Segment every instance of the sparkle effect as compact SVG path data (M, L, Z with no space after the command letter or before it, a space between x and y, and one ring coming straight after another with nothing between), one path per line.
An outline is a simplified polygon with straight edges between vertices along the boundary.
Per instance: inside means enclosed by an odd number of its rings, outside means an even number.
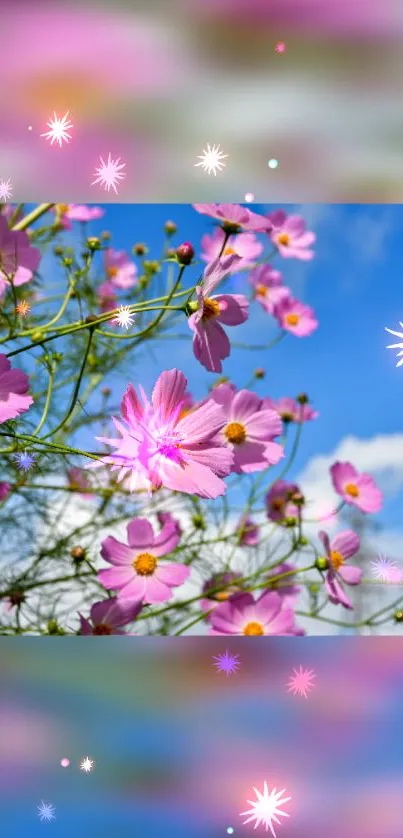
M73 127L71 122L67 119L69 112L67 111L63 118L59 119L54 111L54 118L50 120L47 124L50 130L40 135L49 139L52 146L55 141L58 142L61 148L63 142L68 143L72 136L67 131Z
M283 42L279 42L276 44L275 51L278 53L284 53L285 51L285 43Z
M221 162L229 156L220 150L220 144L211 146L208 143L207 150L203 148L203 154L198 156L200 161L199 163L195 164L195 167L202 167L209 175L212 173L216 176L217 172L225 167L227 163Z
M273 158L268 161L268 167L272 169L274 169L278 167L278 160L277 160Z
M241 816L250 815L244 823L245 824L255 820L255 830L261 823L265 823L266 831L270 828L272 835L276 838L276 834L273 827L273 822L280 824L279 816L285 817L289 817L288 813L277 807L287 802L292 798L281 798L285 790L277 792L274 787L269 794L267 784L265 781L263 794L254 787L254 791L256 795L256 801L247 801L253 807L249 810L241 813Z
M300 695L306 698L308 693L314 685L313 680L316 676L313 670L305 670L300 666L299 670L294 669L294 674L287 683L288 691L293 693L295 695Z
M120 163L120 158L112 160L110 152L106 164L101 155L100 158L101 166L97 168L95 172L96 178L91 185L94 185L100 183L105 190L109 192L111 188L117 193L116 184L125 178L125 174L120 171L125 167L126 163Z
M38 811L38 815L42 823L43 822L48 822L55 819L55 808L52 804L48 804L42 801L37 810Z
M87 757L82 760L82 761L80 765L80 769L85 772L87 773L91 771L93 767L94 763L95 762L88 757Z
M245 201L248 203L250 203L254 201L254 194L250 192L249 192L245 194Z
M403 363L403 348L403 333L392 330L385 326L385 330L391 334L402 339L402 342L386 346L389 349L398 349L402 350L397 353L397 357L402 359L397 362L396 367L400 367ZM399 322L400 327L403 329L403 322Z
M219 672L225 672L227 676L228 676L235 672L239 669L240 663L238 655L231 655L226 649L226 652L217 656L213 656L214 664L213 664Z
M18 469L26 472L30 470L30 468L34 465L35 461L35 457L27 452L26 451L14 455L13 458L17 465Z
M132 325L135 320L135 315L131 314L129 306L120 306L118 313L112 321L116 323L122 327L128 328Z
M12 194L12 189L11 182L10 178L6 181L0 179L0 200L5 202L11 198Z
M391 583L398 583L403 581L403 573L396 565L396 564L383 555L381 555L371 562L371 568L374 576L382 582Z
M29 304L24 300L23 299L15 308L15 310L18 315L22 317L26 317L30 310L31 310Z

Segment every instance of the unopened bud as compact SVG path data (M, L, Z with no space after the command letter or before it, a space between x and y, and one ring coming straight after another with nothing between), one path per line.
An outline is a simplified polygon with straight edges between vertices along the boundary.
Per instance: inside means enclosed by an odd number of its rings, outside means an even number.
M328 569L329 565L329 561L327 557L318 557L315 562L315 567L320 571L324 571Z
M74 546L71 551L71 555L74 561L76 562L80 562L84 560L86 556L86 552L84 548L80 546Z
M195 252L193 246L190 242L183 242L176 250L176 254L178 261L181 265L188 265L192 262Z
M264 378L266 373L264 369L262 368L257 368L254 373L255 378L259 379L263 379Z
M167 222L166 220L164 227L165 233L169 236L170 236L176 233L177 229L175 222L168 220Z
M94 251L99 250L101 247L101 243L99 238L97 237L89 237L86 241L86 246L90 249L88 250Z
M309 402L309 398L308 397L305 393L302 393L297 396L297 402L302 405L306 404Z

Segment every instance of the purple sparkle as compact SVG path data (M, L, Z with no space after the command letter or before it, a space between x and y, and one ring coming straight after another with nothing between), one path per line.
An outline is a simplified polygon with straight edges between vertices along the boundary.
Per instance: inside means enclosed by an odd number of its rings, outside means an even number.
M32 467L35 462L35 456L31 455L25 451L17 454L13 458L17 465L18 469L27 472Z
M226 652L222 654L217 656L213 656L214 663L213 664L219 672L225 672L227 676L237 671L240 665L239 656L237 655L231 655L226 649Z

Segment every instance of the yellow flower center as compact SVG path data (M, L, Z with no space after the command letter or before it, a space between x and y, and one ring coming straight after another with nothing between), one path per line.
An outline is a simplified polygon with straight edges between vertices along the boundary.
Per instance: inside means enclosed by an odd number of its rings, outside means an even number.
M218 316L220 313L220 308L219 303L217 300L210 298L205 298L203 306L203 319L209 319Z
M67 212L69 208L69 205L67 204L57 204L57 208L60 214L63 214Z
M229 599L230 593L229 591L222 591L215 594L215 599L219 601L225 601Z
M223 255L235 255L236 253L236 251L230 246L229 246L224 249Z
M256 287L256 294L262 296L266 296L268 292L268 287L262 284L257 284Z
M110 266L109 268L108 266L107 272L108 274L111 278L116 276L118 273L118 268L115 266Z
M151 554L147 552L138 555L132 564L133 567L139 575L144 576L149 576L153 574L157 565L157 559Z
M297 326L299 322L300 318L299 314L291 313L286 315L285 319L287 323L291 326Z
M100 623L95 626L93 632L94 635L111 635L112 633L112 628L108 625L104 623Z
M264 635L263 626L259 623L255 621L250 621L252 622L247 623L243 630L243 634L247 636L260 636Z
M281 511L284 507L285 503L284 499L279 497L272 500L271 505L271 507L273 511Z
M345 487L345 492L349 495L354 498L358 497L359 493L359 491L356 485L351 483L348 483Z
M246 438L246 431L243 425L236 422L232 422L227 425L225 429L225 434L229 442L236 444L240 444L244 442Z
M331 551L330 556L331 562L333 566L336 571L341 567L344 562L344 558L342 554L340 552L336 551Z
M282 233L278 235L278 243L284 246L287 246L289 243L289 235L286 233Z

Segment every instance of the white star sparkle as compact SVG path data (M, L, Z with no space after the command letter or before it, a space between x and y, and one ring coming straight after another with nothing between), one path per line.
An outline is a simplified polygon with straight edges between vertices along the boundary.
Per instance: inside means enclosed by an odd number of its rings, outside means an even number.
M383 555L381 555L371 562L372 571L374 576L381 581L388 583L398 583L403 581L403 574L396 564Z
M40 135L49 139L52 145L56 140L61 148L63 141L68 143L71 138L71 134L67 131L72 128L73 124L67 119L69 112L68 110L62 119L58 117L54 111L54 118L50 120L47 124L50 130L47 132Z
M41 822L48 822L55 819L55 808L52 804L48 804L41 800L41 804L37 808L39 819L40 817Z
M88 757L87 757L82 760L82 761L80 765L80 769L85 772L87 773L91 771L93 767L94 761L92 760Z
M113 321L122 327L128 328L132 325L135 320L135 315L131 314L129 306L122 305L119 309L118 313Z
M11 180L10 178L6 181L0 179L0 200L3 200L5 202L11 198L12 194L12 189Z
M385 328L386 331L393 335L401 338L402 342L387 346L386 348L391 348L395 349L399 348L401 351L397 353L397 358L403 356L403 333L394 331L386 327ZM403 364L403 357L396 365L397 368ZM403 323L401 322L399 324L403 329Z
M222 163L223 159L228 157L228 155L223 153L220 149L220 144L211 146L207 143L207 150L203 148L203 154L198 156L198 157L201 162L194 164L196 168L200 166L209 174L213 173L216 177L217 171L219 171L226 166L226 163Z
M106 164L101 155L100 158L101 166L96 169L95 173L97 176L91 185L94 185L99 182L103 188L109 192L112 187L117 195L116 183L125 178L125 173L119 171L125 167L126 163L120 163L120 158L112 160L110 152Z
M252 809L241 813L241 816L250 815L244 823L245 824L256 819L255 830L261 823L265 823L266 831L270 828L272 835L276 838L273 826L273 822L280 824L278 816L289 817L287 813L277 807L287 802L292 798L281 798L285 790L277 792L275 788L269 793L266 781L264 784L264 793L259 792L254 786L257 801L246 801L251 804Z

